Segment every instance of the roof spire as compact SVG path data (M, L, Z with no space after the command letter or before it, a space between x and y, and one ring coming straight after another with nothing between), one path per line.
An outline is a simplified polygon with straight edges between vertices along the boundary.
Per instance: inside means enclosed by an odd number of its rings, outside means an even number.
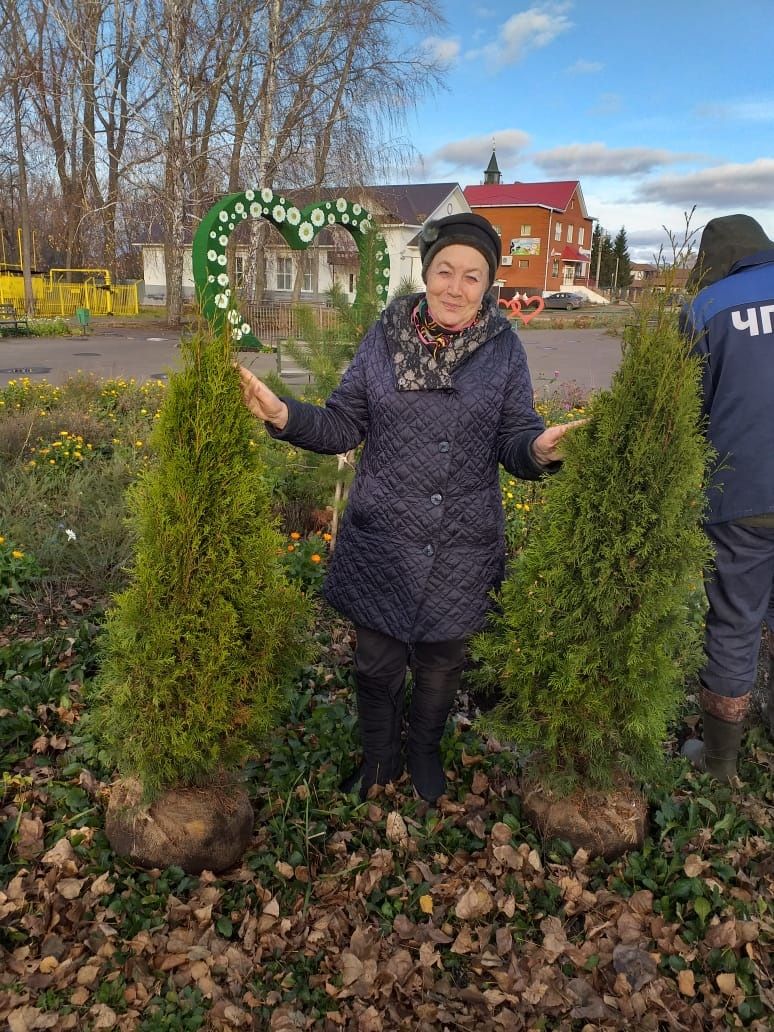
M487 167L484 173L484 185L500 185L502 178L497 162L496 156L495 141L493 137L493 147L492 154Z

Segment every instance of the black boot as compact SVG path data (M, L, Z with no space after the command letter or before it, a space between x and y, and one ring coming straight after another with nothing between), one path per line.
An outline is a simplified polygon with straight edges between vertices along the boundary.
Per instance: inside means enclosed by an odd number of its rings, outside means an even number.
M703 740L695 739L688 740L680 751L697 769L705 771L722 783L730 783L737 774L737 760L745 729L745 720L749 704L749 694L738 698L726 698L703 688L700 697L703 721Z
M446 780L440 753L440 744L449 714L457 692L463 667L462 654L457 650L455 656L441 654L434 657L424 656L422 660L415 659L413 666L414 681L409 716L408 747L408 764L414 787L419 795L428 802L434 803L446 790Z
M373 784L385 785L400 778L403 771L401 751L401 737L405 691L405 672L399 685L387 684L383 681L357 673L356 679L358 718L363 754L363 758L359 768L341 783L342 790L348 794L360 783L359 798L364 801Z

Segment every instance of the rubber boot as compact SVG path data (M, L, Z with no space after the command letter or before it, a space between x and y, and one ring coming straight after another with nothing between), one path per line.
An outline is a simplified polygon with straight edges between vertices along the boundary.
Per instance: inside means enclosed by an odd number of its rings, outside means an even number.
M363 758L359 768L341 783L342 790L348 794L360 783L359 793L361 801L366 799L369 790L374 784L385 785L400 778L403 771L401 748L401 737L405 691L405 672L397 685L356 673L356 686L359 728L363 753Z
M700 697L703 722L703 739L689 739L680 751L696 769L705 771L722 783L730 783L737 774L737 761L745 728L745 720L749 706L750 694L737 698L726 698L703 688Z
M446 791L446 780L440 753L440 744L449 714L459 687L463 663L450 664L441 662L437 667L429 668L413 664L414 681L409 716L408 749L408 765L414 787L418 794L432 804Z

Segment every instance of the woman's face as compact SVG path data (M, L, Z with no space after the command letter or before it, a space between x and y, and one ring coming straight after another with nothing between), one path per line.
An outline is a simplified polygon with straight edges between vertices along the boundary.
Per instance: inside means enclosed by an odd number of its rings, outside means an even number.
M489 284L489 266L482 253L475 248L462 244L450 244L439 251L432 260L426 274L426 297L431 316L446 329L459 329L471 323L477 313Z

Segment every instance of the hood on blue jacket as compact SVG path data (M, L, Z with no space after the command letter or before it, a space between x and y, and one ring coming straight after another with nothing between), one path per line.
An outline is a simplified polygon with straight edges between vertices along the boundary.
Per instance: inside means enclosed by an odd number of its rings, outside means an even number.
M688 278L686 286L688 290L702 289L726 277L736 262L751 255L774 247L774 242L768 238L759 223L749 215L736 214L710 219L703 231L695 265Z

